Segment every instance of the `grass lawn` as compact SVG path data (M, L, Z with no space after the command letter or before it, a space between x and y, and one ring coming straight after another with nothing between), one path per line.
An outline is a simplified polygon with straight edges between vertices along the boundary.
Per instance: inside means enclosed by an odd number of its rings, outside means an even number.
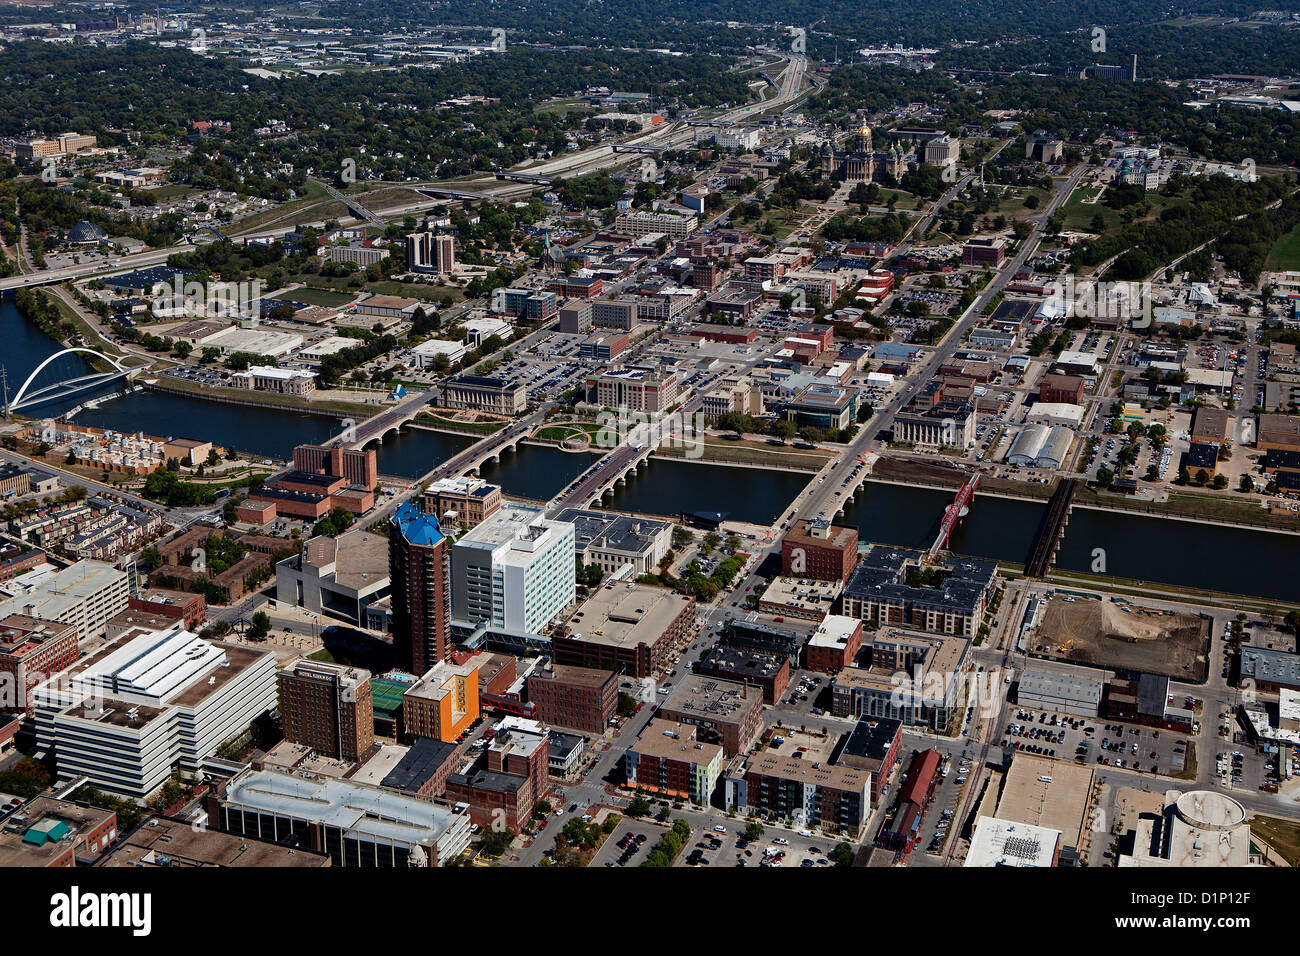
M801 203L796 209L774 209L766 212L764 218L773 224L775 231L771 236L777 240L785 239L795 231L805 220L812 210Z
M1265 816L1255 816L1250 823L1251 830L1273 847L1293 867L1300 866L1300 822Z
M1120 216L1118 211L1104 205L1104 193L1101 201L1094 203L1083 203L1084 198L1091 198L1097 194L1097 187L1081 186L1074 190L1061 207L1065 229L1072 231L1092 231L1092 219L1099 214L1105 219L1107 233L1120 225Z
M734 441L707 436L704 440L702 459L707 460L733 462L738 464L771 465L815 471L823 466L832 453L822 449L800 450L787 446L783 448L745 441ZM699 453L698 446L690 448L665 446L658 448L655 455L678 458L689 458Z
M1270 251L1264 267L1266 271L1288 271L1300 269L1300 226L1297 226L1277 241Z
M1135 501L1130 497L1114 493L1103 493L1089 487L1079 487L1075 499L1080 503L1094 503L1120 511L1138 512L1156 517L1164 516L1207 517L1257 526L1264 530L1271 528L1300 530L1300 517L1267 511L1259 507L1258 499L1187 491L1171 488L1168 502Z
M121 357L126 354L113 343L107 340L86 321L73 307L56 296L52 295L48 299L55 304L63 318L71 322L86 340L89 347L115 358ZM110 366L97 359L89 359L90 364L97 370L108 371Z
M1173 514L1208 515L1241 522L1300 531L1300 519L1287 514L1266 511L1258 506L1256 498L1241 498L1172 491L1165 510Z
M491 434L501 430L507 423L500 421L478 421L474 422L453 420L427 413L421 413L416 422L434 427L469 433L484 434Z
M356 297L342 292L330 290L306 287L302 287L291 291L279 291L270 298L279 298L318 306L334 308L351 302Z
M540 440L547 441L562 442L571 438L586 436L594 442L602 426L596 423L581 422L556 424L547 426L535 433L534 437Z
M151 191L151 195L161 201L177 199L198 191L183 184L169 184L157 188Z

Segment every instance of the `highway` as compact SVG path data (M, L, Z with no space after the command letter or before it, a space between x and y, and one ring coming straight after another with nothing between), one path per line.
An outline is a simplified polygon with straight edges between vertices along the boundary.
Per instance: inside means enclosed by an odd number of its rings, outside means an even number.
M182 243L173 246L98 262L0 278L0 292L83 279L165 264L170 256L194 250L195 244ZM641 160L641 153L615 153L611 145L603 145L531 166L515 167L511 172L558 179L575 177ZM732 109L712 119L711 123L726 125L749 119L778 107L787 108L807 91L801 90L808 63L803 56L788 55L785 61L778 94L770 100ZM534 184L497 181L491 173L485 173L482 180L465 181L392 183L414 189L448 187L466 195L475 195L483 199L502 199L533 193L538 187ZM432 198L373 211L359 203L360 197L345 195L322 182L331 198L370 216L360 221L375 222L425 210L439 204L441 200ZM668 149L693 143L694 129L681 123L672 123L626 141L628 145L661 145ZM236 222L226 234L232 237L266 232L266 228L240 229ZM323 221L303 225L323 226ZM482 189L471 189L466 187L478 186L481 181Z
M10 291L22 288L58 283L144 268L164 264L171 255L192 251L196 248L193 244L183 243L163 249L158 249L132 255L125 255L106 261L12 276L0 279L0 292Z

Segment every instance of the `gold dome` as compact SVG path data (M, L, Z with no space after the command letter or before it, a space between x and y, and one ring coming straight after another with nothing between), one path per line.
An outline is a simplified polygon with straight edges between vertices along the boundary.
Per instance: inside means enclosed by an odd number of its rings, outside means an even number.
M871 137L872 132L869 126L864 123L857 131L856 135L864 137Z

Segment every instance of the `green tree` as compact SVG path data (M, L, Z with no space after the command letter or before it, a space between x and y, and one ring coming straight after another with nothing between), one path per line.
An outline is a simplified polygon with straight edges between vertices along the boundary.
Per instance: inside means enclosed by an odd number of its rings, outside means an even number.
M270 633L271 622L268 614L264 611L257 611L252 616L246 634L249 639L258 640L265 638Z
M482 853L491 857L498 857L502 855L514 840L515 832L508 828L500 828L490 827L485 833L481 842Z

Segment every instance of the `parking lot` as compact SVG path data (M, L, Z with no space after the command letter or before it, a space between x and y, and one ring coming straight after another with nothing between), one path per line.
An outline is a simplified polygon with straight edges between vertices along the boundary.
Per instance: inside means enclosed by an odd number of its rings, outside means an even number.
M606 839L591 861L591 866L626 867L640 865L663 834L663 829L651 824L624 819Z
M835 843L829 839L769 828L755 841L744 840L745 821L728 819L712 826L694 830L690 841L674 865L679 866L749 866L809 868L832 865L827 855ZM712 827L722 827L724 833Z
M779 702L785 710L808 714L821 717L829 706L830 684L825 675L810 671L800 670L792 670L786 692Z
M928 853L940 854L948 837L961 826L961 821L955 819L956 809L974 766L968 750L963 750L960 755L945 755L939 782L923 818L918 846L923 846Z
M1083 763L1172 776L1183 772L1187 739L1177 732L1097 719L1087 719L1018 707L1003 730L1003 746L1024 752Z

